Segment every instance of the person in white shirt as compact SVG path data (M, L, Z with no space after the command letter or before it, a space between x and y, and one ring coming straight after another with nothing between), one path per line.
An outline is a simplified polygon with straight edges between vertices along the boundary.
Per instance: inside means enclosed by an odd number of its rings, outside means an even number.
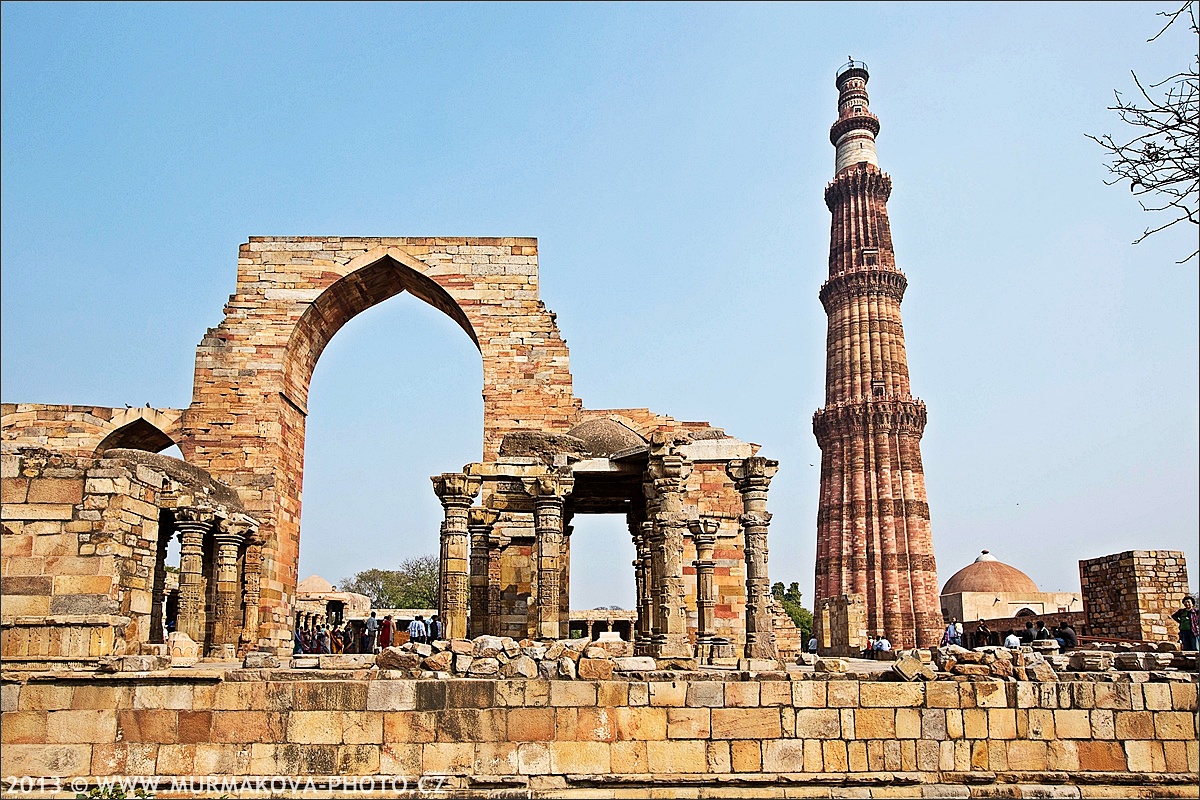
M1018 649L1021 645L1020 639L1010 628L1003 642L1004 647L1012 649Z
M882 635L877 638L875 649L879 651L889 651L893 648L890 642L885 636Z
M381 626L375 611L371 611L369 617L364 624L367 642L366 652L373 653L377 651L379 633Z
M426 641L426 628L421 615L418 615L409 625L407 629L410 641L418 643L422 643Z

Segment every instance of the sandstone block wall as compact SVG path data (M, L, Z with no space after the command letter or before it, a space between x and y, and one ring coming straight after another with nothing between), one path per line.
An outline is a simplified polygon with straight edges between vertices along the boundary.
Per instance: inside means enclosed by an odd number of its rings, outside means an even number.
M1134 550L1079 562L1081 586L1089 631L1091 636L1150 641L1178 641L1178 626L1171 618L1172 613L1182 607L1182 601L1189 591L1185 555L1179 551L1138 551Z
M127 448L158 452L178 442L181 436L182 410L165 408L115 408L69 405L47 405L27 403L4 403L0 409L0 441L20 446L49 448L68 455L87 458L113 448Z
M647 681L393 680L384 673L333 676L293 671L237 671L224 675L197 670L151 683L136 675L4 683L1 767L5 775L56 776L156 775L447 776L457 796L483 795L500 787L544 796L644 796L656 787L677 796L809 797L852 796L998 796L1081 796L1066 787L1156 787L1148 796L1194 796L1198 755L1195 683L1006 683L995 681L900 684L849 680ZM1015 785L1049 787L1058 794L1012 794Z

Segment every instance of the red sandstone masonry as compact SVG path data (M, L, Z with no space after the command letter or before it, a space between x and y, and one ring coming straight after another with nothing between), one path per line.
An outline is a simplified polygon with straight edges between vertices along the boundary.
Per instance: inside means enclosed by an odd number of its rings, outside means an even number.
M941 625L937 594L938 588L920 446L926 419L925 405L911 396L900 308L908 280L896 267L886 206L892 180L866 159L841 168L826 189L825 198L832 215L828 279L819 294L828 317L826 406L814 414L813 429L822 451L814 608L826 599L855 594L865 597L867 634L885 634L899 647L936 646ZM838 76L840 118L834 126L834 140L852 134L872 140L880 125L867 109L866 68L850 68Z

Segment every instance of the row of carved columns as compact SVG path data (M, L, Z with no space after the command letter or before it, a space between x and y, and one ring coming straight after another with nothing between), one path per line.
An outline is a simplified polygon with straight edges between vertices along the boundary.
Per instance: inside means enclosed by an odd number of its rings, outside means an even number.
M719 523L715 518L697 516L685 507L686 485L693 464L675 449L682 439L655 434L644 479L645 518L630 512L629 524L637 555L633 563L637 598L637 651L663 659L693 659L694 649L688 637L684 560L685 537L690 528L696 551L697 643L710 644L716 635L714 569ZM480 478L462 473L446 473L431 478L445 514L442 526L439 610L450 639L496 632L501 611L500 553L510 540L492 530L499 513L490 509L470 507L483 486ZM767 491L778 463L759 457L729 461L726 470L742 497L743 513L739 518L744 536L746 567L746 641L745 658L775 658L769 589L767 535L771 515L766 510ZM564 637L562 576L564 568L564 508L574 483L568 470L523 479L524 489L533 502L535 545L535 597L531 598L531 632L539 639ZM468 609L472 620L468 630Z
M212 635L208 644L210 653L231 656L240 649L251 647L257 643L262 542L257 537L257 525L247 517L240 515L230 518L220 517L212 510L194 507L178 507L174 509L175 525L181 544L179 595L176 629L203 646L207 626L206 611L205 544L210 534L215 547L213 577L215 584ZM245 547L242 574L239 582L238 561Z

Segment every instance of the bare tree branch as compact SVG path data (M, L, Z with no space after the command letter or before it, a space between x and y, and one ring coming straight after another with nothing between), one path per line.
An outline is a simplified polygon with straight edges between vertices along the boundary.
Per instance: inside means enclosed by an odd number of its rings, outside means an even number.
M1138 134L1127 140L1116 139L1110 134L1088 137L1102 147L1111 159L1106 166L1114 177L1104 183L1111 185L1126 181L1143 211L1172 215L1170 221L1146 228L1135 244L1180 222L1200 225L1198 202L1200 195L1200 60L1199 56L1188 69L1154 83L1144 84L1135 73L1131 73L1140 98L1131 101L1124 98L1119 90L1115 92L1115 103L1108 109L1116 112L1120 121L1134 128ZM1189 0L1175 12L1158 12L1168 20L1160 31L1147 41L1154 42L1181 18L1187 22L1193 35L1200 34L1197 24L1197 0ZM1200 246L1196 251L1178 263L1185 263L1200 256Z

